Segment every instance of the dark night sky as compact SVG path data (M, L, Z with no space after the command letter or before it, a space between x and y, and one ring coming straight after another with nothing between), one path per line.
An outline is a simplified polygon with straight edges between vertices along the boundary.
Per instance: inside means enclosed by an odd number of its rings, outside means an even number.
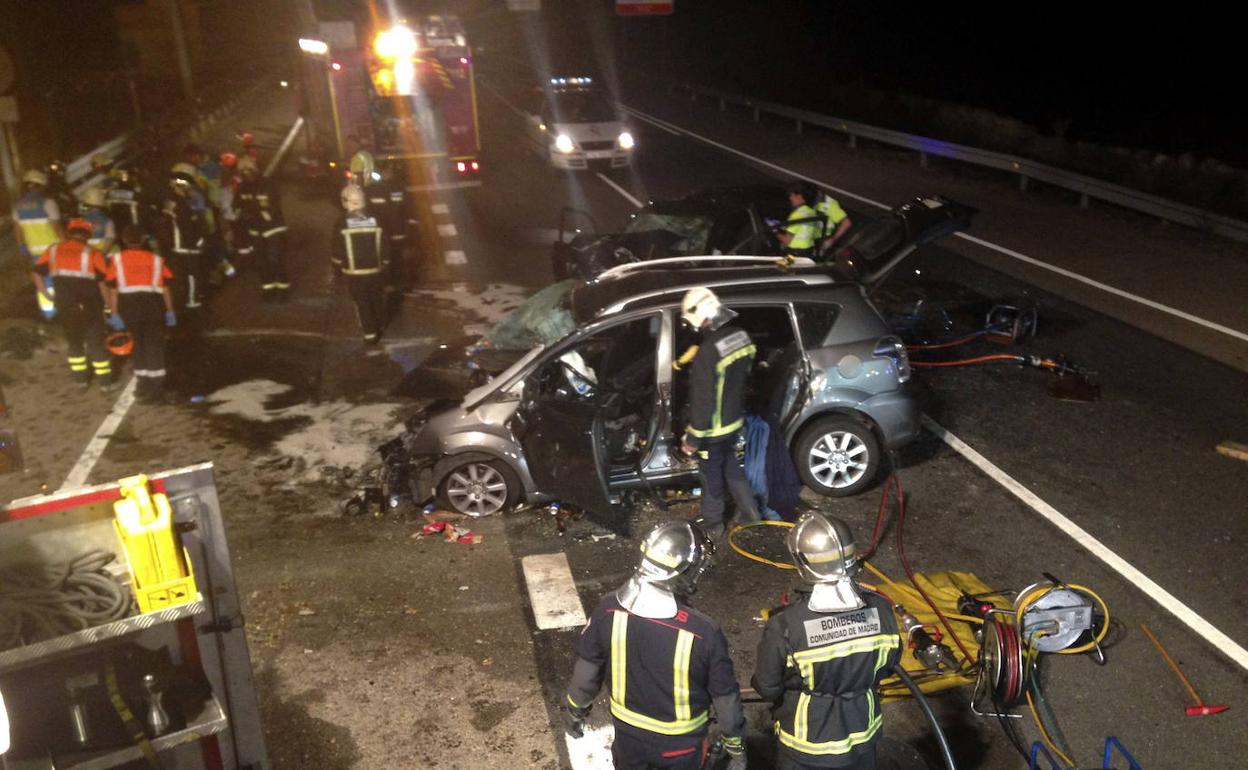
M1176 7L1160 11L1099 9L1090 4L1031 4L1020 14L1016 4L944 4L921 6L896 3L833 2L829 0L675 0L677 14L666 19L628 19L627 46L664 69L681 70L782 101L799 101L806 88L817 93L823 83L857 84L981 106L1024 121L1046 132L1065 122L1069 138L1217 158L1248 166L1248 111L1243 108L1242 60L1245 41L1241 26L1215 11ZM546 18L555 39L581 36L568 28L582 26L593 4L568 0L544 0ZM609 12L614 3L604 0L596 6Z

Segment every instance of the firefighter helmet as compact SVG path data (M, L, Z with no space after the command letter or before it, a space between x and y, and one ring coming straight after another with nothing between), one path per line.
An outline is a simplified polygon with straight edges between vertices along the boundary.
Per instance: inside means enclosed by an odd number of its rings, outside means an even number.
M55 177L64 178L66 169L64 162L59 160L52 160L47 165L46 171L50 177L55 176Z
M344 209L348 211L355 211L362 210L365 205L365 196L362 188L354 184L350 184L343 188L341 195L341 202Z
M807 512L800 516L786 537L786 544L799 574L806 582L817 583L836 582L852 578L860 567L852 533L847 524L840 519L817 512Z
M24 172L22 179L25 184L42 186L46 187L48 180L47 176L42 170L32 169Z
M107 195L104 189L99 187L91 187L84 191L79 200L85 205L98 208L101 208L107 205Z
M238 157L235 153L229 152L222 152L219 158L219 161L222 166L229 167L234 167L238 161Z
M735 312L723 306L718 298L712 290L706 287L695 287L687 292L682 301L681 316L684 321L695 329L700 329L709 322L710 328L717 329L737 315Z
M127 356L132 353L134 344L132 336L127 331L121 331L110 334L106 339L106 346L112 354L119 356Z
M617 592L617 599L628 609L649 587L671 595L687 596L694 593L698 580L708 566L715 549L713 542L702 527L689 521L669 521L657 525L648 532L640 544L641 559L633 575Z
M94 232L94 228L88 220L80 217L77 217L70 220L67 224L65 230L72 237L77 233L87 237L91 236Z
M241 142L244 147L252 147L255 143L255 138L253 132L244 130L239 133L239 137Z
M198 169L190 163L186 162L180 162L173 165L170 170L170 174L174 177L185 176L188 180L193 182L199 173Z

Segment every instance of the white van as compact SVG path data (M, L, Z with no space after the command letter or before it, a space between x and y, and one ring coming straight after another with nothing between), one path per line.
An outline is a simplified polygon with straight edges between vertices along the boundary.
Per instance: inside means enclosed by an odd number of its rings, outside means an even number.
M602 92L596 89L592 79L587 77L552 78L544 92L539 114L527 114L529 136L537 151L547 158L552 167L558 169L586 169L596 165L605 168L621 168L629 166L636 147L635 135L627 126L615 104Z

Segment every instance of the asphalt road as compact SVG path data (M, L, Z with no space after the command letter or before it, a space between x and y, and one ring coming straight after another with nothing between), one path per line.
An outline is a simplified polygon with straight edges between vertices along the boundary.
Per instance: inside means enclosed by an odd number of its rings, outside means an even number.
M255 663L266 732L275 767L568 767L558 714L573 632L537 630L519 560L526 555L565 552L584 608L623 581L636 556L633 542L598 538L582 523L560 536L551 517L531 510L470 524L486 541L474 547L413 538L419 518L342 519L336 504L352 490L351 474L418 404L390 395L399 380L442 341L486 325L551 278L549 248L562 207L585 208L603 228L616 228L635 207L616 187L639 199L675 195L705 185L777 180L784 174L681 133L641 122L636 167L613 176L553 174L525 145L518 119L504 101L522 88L513 65L483 59L481 104L485 174L482 187L430 193L420 201L426 226L417 288L404 297L379 353L362 347L344 288L333 283L327 263L332 204L292 181L285 186L295 288L289 304L265 305L250 267L217 294L204 318L186 321L172 364L170 403L130 409L89 476L91 482L207 459L215 461ZM1046 394L1050 374L1011 367L918 372L927 414L1232 639L1248 639L1243 559L1248 466L1212 451L1224 439L1248 442L1248 347L1075 282L1063 282L976 244L951 239L909 261L885 298L896 308L918 295L947 303L959 323L992 300L1024 301L1039 308L1040 328L1026 352L1063 354L1095 371L1103 398L1094 404L1059 401ZM901 454L901 477L908 495L907 551L918 570L971 570L992 586L1019 589L1048 572L1099 591L1117 620L1103 667L1082 656L1045 659L1045 686L1061 726L1083 765L1095 764L1105 735L1117 735L1146 767L1237 767L1248 748L1244 719L1245 670L934 435L929 432ZM1074 254L1098 278L1153 297L1244 330L1241 249L1105 209L1080 210L1043 192L1022 196L1007 181L939 167L922 171L909 159L868 147L851 156L827 137L795 137L785 125L747 125L748 119L638 90L629 104L693 133L875 200L897 202L917 193L945 193L983 209L972 234L1039 258ZM53 335L37 335L15 299L4 322L6 394L30 462L27 473L0 478L7 498L59 487L112 404L95 392L79 398L62 380L63 355ZM699 591L698 604L725 625L742 681L752 670L758 611L794 585L790 575L729 555L718 558ZM995 722L972 717L963 692L936 698L965 768L1022 766ZM1209 702L1229 702L1232 710L1216 717L1185 717L1183 691L1137 629L1142 620L1157 630ZM885 708L889 737L930 749L916 708L905 701ZM824 503L866 537L874 521L879 489L854 499ZM289 105L277 99L245 118L274 143L294 117ZM1168 252L1175 264L1212 264L1206 271L1158 267L1141 256L1128 272L1111 264L1124 250L1140 256ZM751 710L753 767L767 767L766 715L755 705ZM891 544L873 560L886 573L901 575ZM855 219L877 214L867 203L841 196ZM638 509L638 526L661 514ZM1030 722L1019 726L1029 742L1037 736Z

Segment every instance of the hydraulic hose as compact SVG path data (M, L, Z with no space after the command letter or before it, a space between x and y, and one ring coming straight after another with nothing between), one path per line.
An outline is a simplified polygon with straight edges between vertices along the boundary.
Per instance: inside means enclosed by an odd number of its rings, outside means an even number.
M914 679L898 664L893 667L894 674L902 681L911 692L924 714L931 727L938 744L945 767L949 770L956 770L957 766L948 740L935 715L928 700Z
M1020 364L1028 363L1024 356L1012 354L1000 353L986 355L965 359L949 361L911 361L910 366L915 367L958 367L999 361L1007 363Z

